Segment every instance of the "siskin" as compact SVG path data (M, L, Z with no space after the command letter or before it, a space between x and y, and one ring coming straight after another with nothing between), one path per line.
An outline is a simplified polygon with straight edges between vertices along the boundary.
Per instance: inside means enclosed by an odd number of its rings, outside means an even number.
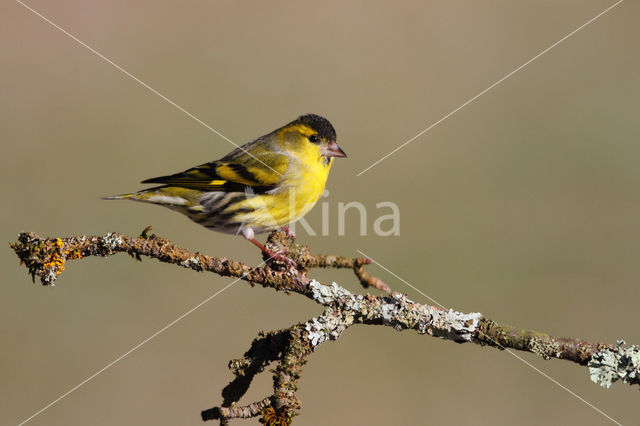
M241 235L261 249L269 257L292 265L292 261L279 253L273 253L255 239L255 235L282 227L289 236L296 238L289 230L288 225L302 218L316 203L323 192L334 157L347 157L337 144L335 129L328 120L316 114L307 114L272 132L256 139L236 149L221 159L203 164L180 173L148 179L142 182L161 185L133 193L107 197L103 199L127 199L161 205L182 213L206 228L225 233Z

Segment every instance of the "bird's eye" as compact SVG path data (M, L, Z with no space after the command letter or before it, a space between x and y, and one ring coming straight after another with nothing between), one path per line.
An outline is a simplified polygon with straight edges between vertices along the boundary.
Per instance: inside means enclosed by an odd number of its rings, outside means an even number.
M308 138L310 142L314 143L318 143L319 141L319 140L318 136L314 134L315 135L310 135Z

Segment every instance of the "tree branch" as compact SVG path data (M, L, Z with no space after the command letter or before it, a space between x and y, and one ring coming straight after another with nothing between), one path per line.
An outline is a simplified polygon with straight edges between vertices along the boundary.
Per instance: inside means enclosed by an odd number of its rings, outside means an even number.
M225 425L230 419L260 417L266 425L290 424L301 404L296 395L298 381L308 357L318 345L337 338L352 324L387 325L399 331L408 330L461 343L472 343L505 349L509 348L533 353L545 359L555 358L568 360L589 367L592 381L608 388L617 379L629 384L640 384L640 349L636 346L624 347L623 340L614 345L590 342L576 338L556 337L545 333L499 324L478 313L463 313L413 302L406 295L394 292L387 296L380 296L355 294L336 284L326 285L308 277L308 269L316 267L351 268L363 286L371 286L384 291L390 291L386 284L366 272L367 259L311 254L308 247L292 243L283 232L274 232L268 237L267 246L272 251L286 250L290 258L298 265L296 270L288 270L285 265L266 259L268 265L253 268L241 262L190 252L154 235L146 236L146 230L137 238L112 232L103 236L87 236L64 238L42 238L33 233L21 233L16 243L11 246L34 279L37 275L43 285L53 285L68 261L89 256L108 256L124 251L140 261L142 255L197 271L205 271L241 279L252 285L256 284L282 291L298 293L325 307L325 311L319 316L279 331L262 333L253 342L242 358L230 361L229 366L235 377L222 391L223 404L201 412L203 420L217 419ZM275 362L273 394L246 406L236 405L249 388L254 377Z

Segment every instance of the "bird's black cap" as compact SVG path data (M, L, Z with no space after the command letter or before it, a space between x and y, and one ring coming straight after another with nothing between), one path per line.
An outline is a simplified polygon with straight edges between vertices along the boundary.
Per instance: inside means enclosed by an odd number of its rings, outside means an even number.
M307 114L299 117L294 123L299 123L307 126L311 128L317 132L320 137L324 139L329 140L335 141L337 137L335 130L331 123L325 118L321 116L314 114Z

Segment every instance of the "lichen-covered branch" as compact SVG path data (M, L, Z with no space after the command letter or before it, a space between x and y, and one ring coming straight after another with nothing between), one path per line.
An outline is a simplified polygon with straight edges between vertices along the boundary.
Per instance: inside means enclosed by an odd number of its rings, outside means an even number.
M263 267L251 267L241 262L190 252L162 238L144 233L138 239L114 232L103 236L44 239L32 233L20 233L17 243L10 244L32 277L38 276L44 285L52 285L70 260L91 256L108 256L124 251L139 260L142 255L198 271L206 271L237 278L281 291L298 293L325 307L321 315L279 331L261 333L241 359L231 360L229 367L235 377L222 392L222 405L202 411L203 420L219 420L222 425L233 419L258 417L267 425L289 425L302 405L296 396L298 381L309 356L318 345L338 338L350 325L359 324L389 326L399 331L412 329L419 334L438 337L460 343L472 343L504 349L514 349L533 353L545 359L558 358L588 366L592 380L606 387L619 380L629 384L640 384L640 349L636 346L624 347L621 340L615 345L589 342L581 339L551 336L545 333L499 324L478 313L463 313L414 302L404 294L395 292L381 296L356 294L334 283L327 285L307 277L308 268L317 267L350 268L363 285L389 291L389 287L379 279L368 274L363 267L370 262L366 259L311 254L307 247L291 243L283 232L274 232L268 237L267 246L272 251L286 250L290 258L296 262L297 268L293 271L271 260ZM261 400L244 406L237 405L249 388L254 377L270 365L275 363L273 393Z
M352 268L364 285L389 290L382 281L363 272L363 266L370 263L368 259L320 255L312 255L306 246L290 243L283 232L273 232L269 238L266 246L276 252L283 250L297 263L298 269L295 274L284 274L278 262L271 260L268 267L251 267L241 262L230 260L224 257L216 257L188 251L154 234L147 236L147 227L140 236L136 238L118 233L109 233L103 236L83 236L63 238L43 238L34 233L23 232L19 234L17 242L10 244L35 281L37 275L43 285L53 286L57 278L65 269L67 261L91 256L106 257L122 252L127 253L138 260L143 256L154 258L162 262L175 264L192 270L212 272L222 276L239 278L253 285L257 284L279 290L303 289L309 280L306 276L307 269L315 267L332 268Z
M624 348L625 340L619 340L614 348L608 348L601 350L594 354L588 362L588 366L591 374L591 380L599 384L604 387L609 388L615 381L622 380L624 383L640 385L640 347L634 345Z

